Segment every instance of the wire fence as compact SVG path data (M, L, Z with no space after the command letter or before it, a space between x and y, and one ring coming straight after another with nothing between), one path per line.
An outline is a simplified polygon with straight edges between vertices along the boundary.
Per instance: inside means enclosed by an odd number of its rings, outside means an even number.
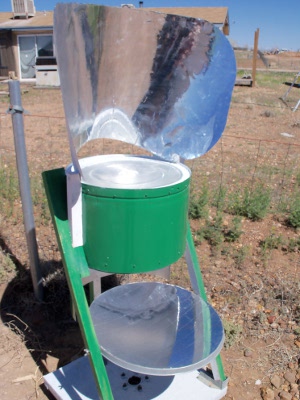
M247 186L250 190L258 184L263 184L271 193L273 211L279 209L295 191L300 184L300 168L299 145L285 142L230 135L225 133L219 141L208 153L201 157L187 162L192 172L191 187L192 193L198 193L201 189L202 185L207 184L211 193L217 196L224 190L231 192L241 190ZM68 166L71 160L64 116L31 115L24 116L25 136L29 169L31 179L34 183L32 194L37 224L37 238L39 242L39 250L44 260L60 260L54 233L49 222L47 226L43 228L44 221L40 214L46 212L47 204L37 204L43 201L35 192L43 189L41 173L46 170ZM16 170L15 152L11 116L1 111L0 116L0 170ZM112 154L116 153L129 154L139 154L144 153L137 147L111 140L98 139L85 145L79 153L79 157L98 154ZM23 241L14 251L20 260L27 253L25 245ZM14 200L14 206L20 212L16 218L21 217L21 208L19 202ZM9 231L6 239L9 244Z
M208 153L203 156L187 162L192 172L192 187L197 189L205 179L212 189L223 187L232 190L236 187L247 186L252 186L256 183L263 183L271 190L272 198L276 205L288 191L293 189L296 180L300 178L300 162L299 153L300 145L296 143L285 142L224 134L219 141ZM28 163L31 176L40 176L42 171L67 166L71 161L68 140L64 117L57 117L42 115L26 115L24 119ZM116 153L131 154L141 154L146 152L135 146L112 140L100 139L89 143L79 152L79 157L100 154L112 154ZM15 152L11 116L0 112L0 166L6 166L15 167Z
M264 53L259 50L257 58L256 63L257 68L266 68L270 69L274 71L278 70L293 71L298 72L300 69L300 52L290 52ZM253 58L253 50L243 49L235 49L235 56L237 61L237 65L238 69L247 69L252 68Z

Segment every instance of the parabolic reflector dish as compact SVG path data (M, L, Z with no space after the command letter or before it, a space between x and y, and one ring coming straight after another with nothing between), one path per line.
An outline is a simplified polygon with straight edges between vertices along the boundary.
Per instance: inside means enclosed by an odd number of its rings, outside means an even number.
M212 307L198 296L185 289L176 286L153 282L142 282L123 285L114 288L105 292L95 299L90 308L91 315L97 336L104 356L109 360L120 366L136 372L147 373L154 375L173 375L177 373L192 371L205 366L212 361L221 350L224 340L224 332L220 318Z
M181 159L190 159L203 155L216 143L222 134L225 126L236 75L235 57L231 45L218 28L206 21L188 17L169 15L143 9L120 8L92 5L71 4L57 4L54 15L54 36L61 86L73 161L76 162L76 152L89 140L100 138L116 139L139 146L168 161L177 161Z

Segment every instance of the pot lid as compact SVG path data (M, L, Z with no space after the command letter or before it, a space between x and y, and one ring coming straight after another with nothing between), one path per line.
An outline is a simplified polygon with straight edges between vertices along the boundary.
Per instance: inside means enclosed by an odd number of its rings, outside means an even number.
M190 170L181 163L172 163L150 157L146 157L125 155L102 155L98 156L84 158L79 160L81 172L81 183L103 188L120 189L154 189L166 187L186 181L190 176Z

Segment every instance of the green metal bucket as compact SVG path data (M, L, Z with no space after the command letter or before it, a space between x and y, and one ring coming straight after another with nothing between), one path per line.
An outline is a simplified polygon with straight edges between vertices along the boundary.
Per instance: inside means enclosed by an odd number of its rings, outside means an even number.
M100 156L80 160L83 174L82 185L82 213L84 245L85 254L90 267L96 269L112 273L137 273L150 271L162 268L178 260L185 252L187 224L190 172L188 168L181 164L173 164L151 158L119 155L115 156Z

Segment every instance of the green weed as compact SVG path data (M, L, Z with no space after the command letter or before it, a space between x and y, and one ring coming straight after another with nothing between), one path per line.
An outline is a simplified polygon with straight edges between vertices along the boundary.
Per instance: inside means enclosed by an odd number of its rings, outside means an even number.
M244 191L242 192L238 189L237 191L233 192L229 195L227 206L227 210L229 213L244 216L254 221L263 219L268 213L271 201L270 190L265 188L263 185L256 185L252 190L248 187L244 188Z
M241 335L242 331L242 327L238 324L232 321L230 321L226 319L223 320L223 325L225 333L225 341L224 346L225 348L229 348L233 346L239 339Z
M0 211L3 216L9 218L12 214L14 209L14 205L15 201L19 198L19 190L17 174L15 169L11 167L4 165L6 166L0 167L0 202L1 206Z
M222 245L225 242L232 242L236 241L240 237L242 233L241 226L241 219L239 216L235 216L232 220L230 224L225 225L223 221L223 212L217 211L215 218L209 220L207 219L204 226L198 230L197 235L197 239L200 243L204 240L207 240L213 250L213 252L221 250L221 246L223 251L225 251Z
M295 177L295 185L298 187L300 187L300 172L297 172L296 176Z
M4 253L2 249L0 249L0 282L2 283L6 281L10 274L14 271L15 271L15 265L11 259L10 256L5 253Z
M235 264L238 269L242 268L245 262L245 261L250 253L250 247L248 246L243 246L236 249L234 249L233 254L232 256L235 262Z
M15 201L18 197L19 192L18 191L18 181L16 171L12 168L6 166L1 168L0 169L0 194L2 198L10 201L11 202Z
M276 235L272 233L260 242L261 254L261 259L264 265L265 265L269 258L272 251L272 250L276 249L280 249L284 246L286 242L282 235Z
M202 243L205 239L210 244L213 254L221 249L221 246L224 241L224 236L222 230L222 224L223 218L220 212L214 219L206 219L204 224L196 233L196 239L198 243Z
M222 186L220 186L213 194L211 204L215 207L220 211L224 211L226 203L227 190Z
M271 234L261 241L260 246L264 252L269 251L274 249L278 249L282 247L285 243L285 241L282 235L276 235L272 233Z
M299 337L300 337L300 327L296 327L294 330L294 334Z
M242 223L242 218L239 216L234 216L231 222L231 225L225 230L224 235L226 241L229 242L234 242L239 239L243 232L241 229Z
M16 169L9 165L0 166L0 213L3 218L11 218L12 216L18 221L20 217L19 209L15 208L16 201L20 199L19 183ZM44 187L41 178L36 176L33 176L30 181L32 202L35 210L36 221L41 224L48 224L50 221L50 214L47 202Z
M298 192L294 197L294 198L291 203L289 212L287 220L288 222L292 227L297 229L300 228L300 192Z
M208 213L209 193L207 182L201 186L201 188L200 193L196 195L197 194L192 195L190 200L189 209L189 217L193 219L198 219L207 217Z
M293 238L289 239L287 243L287 251L290 252L299 252L300 250L300 237L299 237L295 239Z
M44 224L46 225L50 223L51 218L47 201L44 187L41 178L36 176L31 178L31 188L32 202L35 209L36 220L37 224Z

